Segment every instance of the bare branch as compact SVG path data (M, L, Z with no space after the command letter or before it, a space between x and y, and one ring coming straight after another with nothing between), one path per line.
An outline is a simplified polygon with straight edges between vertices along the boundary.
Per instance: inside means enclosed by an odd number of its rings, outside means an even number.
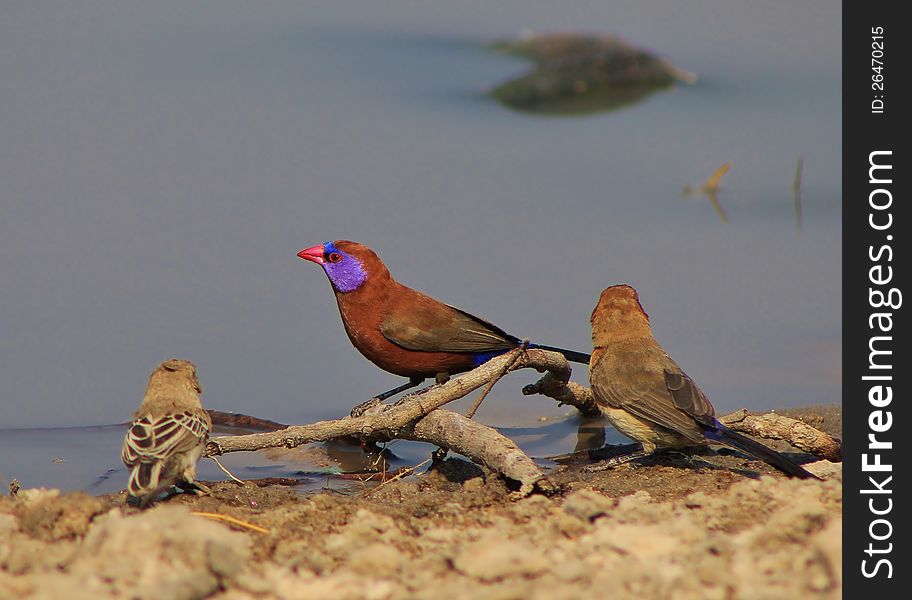
M209 415L212 421L213 425L226 427L241 428L259 431L275 431L287 427L287 425L273 421L239 413L227 412L208 409L206 411Z
M405 396L397 404L373 407L360 416L289 427L277 431L238 436L223 436L210 439L205 456L214 456L237 451L250 451L274 447L294 447L306 443L323 441L348 436L355 436L366 441L384 441L392 439L405 439L426 442L451 449L521 484L521 492L528 493L534 486L547 492L552 486L538 467L509 439L492 429L449 411L436 410L442 406L466 395L507 372L523 368L533 368L547 372L558 382L569 380L571 370L565 358L558 353L536 349L532 349L518 354L510 353L493 359L473 370L438 386L434 386L419 394Z
M768 413L760 415L750 414L745 408L720 418L721 422L735 431L769 439L776 439L783 440L800 449L824 459L836 462L841 461L841 442L828 434L798 420L774 413Z
M398 403L372 407L359 416L290 427L274 431L238 436L224 436L210 439L206 451L206 456L216 456L230 452L259 450L264 448L287 447L345 437L356 437L365 441L384 441L402 439L425 442L444 448L449 448L506 477L520 483L522 496L536 488L546 492L555 489L538 466L509 439L491 428L440 407L500 378L506 373L525 368L533 368L546 374L540 380L523 388L524 395L542 394L574 407L588 417L601 414L589 388L569 381L572 369L561 354L535 348L494 358L475 369L447 382L404 397ZM784 440L803 450L831 460L839 460L840 442L805 423L774 414L759 416L740 411L720 418L726 425L737 431L768 438Z
M510 439L491 428L457 413L446 410L439 409L432 412L415 424L411 431L405 430L403 439L428 442L441 446L468 457L475 462L520 483L521 487L519 491L521 496L529 495L535 487L546 494L558 489L547 478L538 466Z
M524 387L522 391L524 395L541 394L556 400L561 404L571 405L578 409L585 416L593 417L601 414L589 388L583 386L574 382L560 379L554 376L552 372L548 372L537 382Z

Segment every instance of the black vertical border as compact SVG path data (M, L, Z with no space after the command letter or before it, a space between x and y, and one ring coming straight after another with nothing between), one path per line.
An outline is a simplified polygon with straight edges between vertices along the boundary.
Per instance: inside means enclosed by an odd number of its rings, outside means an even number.
M912 235L906 204L910 201L908 181L912 176L908 139L912 134L909 113L912 109L909 81L912 76L912 22L900 16L901 2L843 2L843 159L843 424L844 457L843 598L908 598L912 592L912 559L908 548L912 542L906 512L912 510L906 490L912 489L908 460L911 435L908 404L912 401L906 373L912 366L907 348L910 342L904 303L912 301L912 296L904 297L898 309L871 307L869 289L910 291L906 285L912 265L908 259L906 236ZM861 379L869 374L869 341L873 335L892 335L891 354L892 371L879 370L877 374L891 374L893 397L891 404L878 410L890 411L893 421L889 431L877 434L878 439L892 441L893 449L880 451L882 461L892 465L892 480L884 486L885 473L862 471L862 454L876 452L868 449L869 419L878 408L869 402L869 390L878 383ZM877 160L892 164L892 183L884 186L869 182L869 155L876 151L892 151L892 155ZM874 55L876 28L883 27L883 90L876 89ZM871 191L887 187L892 194L892 205L886 211L873 211L869 205ZM891 333L869 328L869 316L876 312L892 312L893 326ZM870 282L870 269L878 264L893 267L891 283L877 286ZM870 573L880 557L891 561L892 577L888 578L886 565L881 565L873 578L864 576L861 563L865 559ZM876 221L883 225L890 211L893 221L889 230L877 231L869 225L869 214L874 212ZM868 501L873 498L880 511L892 500L892 511L884 516L873 515ZM869 494L862 491L871 488L870 475L891 494ZM892 261L888 262L886 250L876 262L870 257L886 244L892 249ZM868 555L869 544L891 552ZM874 112L876 99L883 100L883 113ZM872 532L879 537L891 531L889 539L873 540ZM878 517L890 521L890 527L881 522L870 528ZM886 196L879 192L876 200L882 204Z

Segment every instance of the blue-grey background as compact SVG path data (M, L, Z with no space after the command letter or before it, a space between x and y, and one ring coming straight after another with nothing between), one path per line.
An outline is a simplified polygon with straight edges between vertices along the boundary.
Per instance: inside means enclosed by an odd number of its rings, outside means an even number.
M398 280L537 341L584 350L589 346L588 316L603 287L620 281L636 285L659 340L709 395L719 411L840 402L840 140L840 2L636 0L559 3L537 1L420 3L401 0L332 2L132 1L30 2L3 3L0 36L0 476L19 476L21 437L12 428L100 425L125 421L138 405L150 370L171 355L197 362L206 406L294 423L341 416L359 401L400 382L357 355L343 332L329 286L319 268L294 256L302 247L342 237L374 246ZM525 61L488 52L482 44L529 31L612 32L669 58L701 79L620 111L587 117L540 117L513 112L484 97L483 91L527 69ZM499 384L478 417L497 426L525 426L565 411L546 398L523 398L518 389L536 375L522 372ZM705 198L682 196L684 185L698 185L725 161L732 161L718 197L731 222L724 224ZM796 222L791 186L798 158L804 157L801 224Z

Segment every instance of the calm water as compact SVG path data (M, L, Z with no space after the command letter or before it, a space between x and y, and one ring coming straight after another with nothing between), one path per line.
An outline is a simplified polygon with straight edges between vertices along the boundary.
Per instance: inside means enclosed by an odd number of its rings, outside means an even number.
M120 427L60 429L126 421L139 402L150 370L168 356L197 362L206 405L290 423L335 417L398 380L367 363L348 343L323 273L294 256L300 248L338 237L362 241L376 248L398 279L536 341L586 350L589 344L588 316L602 288L623 281L638 287L659 339L722 411L840 402L841 239L840 2L637 1L446 3L365 0L340 3L156 2L53 3L37 0L5 6L0 30L0 479L17 477L25 483L107 491L124 485L119 465ZM540 117L512 112L483 96L484 91L527 68L523 61L490 53L481 44L527 31L609 31L660 53L701 78L696 85L676 88L618 112L578 118ZM566 413L551 401L518 393L536 374L519 372L497 386L477 416L512 433L535 456L571 451L577 439L573 422L534 432L539 417ZM706 198L682 196L684 185L698 185L726 160L732 163L718 197L729 223L725 224ZM260 467L272 474L308 470L279 459L235 455L228 461L246 477ZM791 188L797 159L804 158L799 228ZM403 460L424 456L425 448L401 444Z

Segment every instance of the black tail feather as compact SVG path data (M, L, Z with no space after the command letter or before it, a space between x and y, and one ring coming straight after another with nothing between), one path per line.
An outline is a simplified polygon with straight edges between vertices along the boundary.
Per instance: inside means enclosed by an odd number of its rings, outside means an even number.
M560 348L538 344L531 344L530 347L560 353L569 361L584 364L589 364L591 356L588 354Z
M714 432L713 439L747 453L764 461L782 471L792 476L803 479L811 478L820 480L820 478L806 470L792 460L762 444L720 425Z

